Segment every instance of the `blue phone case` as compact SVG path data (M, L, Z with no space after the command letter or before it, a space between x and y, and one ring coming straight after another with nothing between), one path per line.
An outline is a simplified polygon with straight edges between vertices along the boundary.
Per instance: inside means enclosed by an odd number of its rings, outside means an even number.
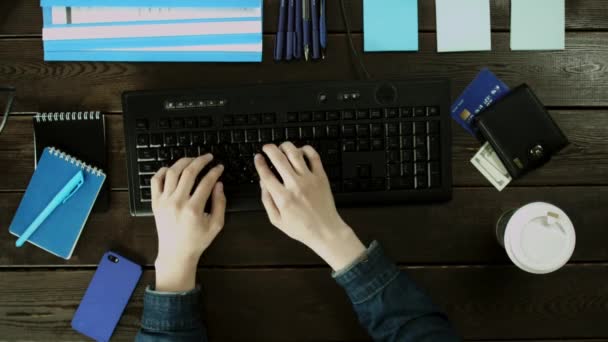
M134 290L142 273L142 267L114 252L105 253L73 318L71 324L73 329L97 341L109 341Z

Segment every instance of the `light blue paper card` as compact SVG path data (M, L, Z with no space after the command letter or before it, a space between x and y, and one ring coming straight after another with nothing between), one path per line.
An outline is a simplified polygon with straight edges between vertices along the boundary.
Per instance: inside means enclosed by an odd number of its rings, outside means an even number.
M565 49L565 0L512 0L511 19L511 50L561 50Z
M381 51L418 51L418 11L417 0L364 0L364 50L368 52Z
M438 52L477 51L487 51L491 50L491 40L490 7L489 0L436 0L437 34L437 42Z

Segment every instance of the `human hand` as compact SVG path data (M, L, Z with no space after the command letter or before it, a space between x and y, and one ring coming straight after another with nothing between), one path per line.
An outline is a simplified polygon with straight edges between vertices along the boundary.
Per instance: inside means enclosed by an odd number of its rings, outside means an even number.
M225 214L226 200L223 190L223 184L217 181L223 172L223 166L219 165L210 170L200 182L197 187L193 189L197 175L214 159L212 155L208 154L195 159L189 158L182 158L169 168L162 168L151 178L152 205L158 236L158 255L155 263L156 269L156 290L173 292L186 291L193 289L195 285L196 268L201 255L214 239L223 227ZM209 197L212 201L210 214L203 212Z
M271 223L290 237L301 242L310 248L330 265L336 271L346 267L365 252L365 248L353 231L342 219L336 209L330 186L319 155L311 146L296 148L291 142L285 142L278 147L272 144L263 146L263 150L282 178L283 184L279 181L270 169L263 156L259 154L255 156L255 166L261 180L262 200Z

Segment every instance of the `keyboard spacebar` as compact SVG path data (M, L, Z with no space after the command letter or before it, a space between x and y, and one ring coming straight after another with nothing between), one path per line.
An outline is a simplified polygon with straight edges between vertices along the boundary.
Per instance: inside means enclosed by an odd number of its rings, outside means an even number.
M232 185L224 183L224 190L227 196L240 197L249 197L256 196L260 195L260 188L259 184L244 184Z

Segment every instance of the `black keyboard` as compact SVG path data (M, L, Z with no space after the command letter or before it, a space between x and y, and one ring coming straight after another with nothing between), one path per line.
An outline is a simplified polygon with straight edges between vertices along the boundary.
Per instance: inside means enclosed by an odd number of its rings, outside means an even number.
M449 114L449 84L445 81L354 81L349 82L322 82L303 84L286 84L181 90L128 92L123 95L123 103L131 214L137 216L151 215L150 177L161 167L166 166L183 157L195 157L209 152L214 154L214 162L224 164L225 170L223 177L230 211L262 210L257 176L252 158L267 143L293 142L296 146L311 145L319 152L330 181L338 206L374 205L392 203L448 200L451 196L451 138Z

